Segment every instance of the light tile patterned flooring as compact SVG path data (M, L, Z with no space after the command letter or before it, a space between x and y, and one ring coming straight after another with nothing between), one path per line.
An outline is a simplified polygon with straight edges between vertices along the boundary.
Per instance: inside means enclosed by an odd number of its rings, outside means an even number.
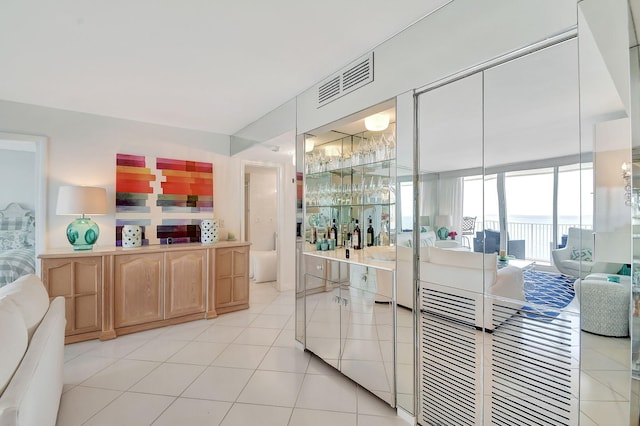
M316 358L295 347L293 325L294 295L290 292L279 293L268 283L252 284L250 310L221 315L214 320L193 322L120 337L104 343L96 340L65 346L64 388L57 425L224 425L317 425L348 426L407 425L390 407ZM580 425L627 425L629 385L634 385L632 398L640 398L637 381L629 381L629 339L609 338L582 332Z
M295 347L293 314L295 297L292 292L278 292L268 283L251 283L251 309L222 315L212 320L203 320L119 337L113 340L102 342L95 340L65 346L64 387L57 426L82 425L181 425L185 426L208 425L237 426L260 425L318 425L347 426L407 425L392 408L315 357Z
M630 339L599 336L581 331L581 360L580 393L580 426L609 425L625 425L632 424L629 420L629 404L630 386L634 386L630 397L638 401L638 380L630 380ZM632 417L638 418L637 411Z

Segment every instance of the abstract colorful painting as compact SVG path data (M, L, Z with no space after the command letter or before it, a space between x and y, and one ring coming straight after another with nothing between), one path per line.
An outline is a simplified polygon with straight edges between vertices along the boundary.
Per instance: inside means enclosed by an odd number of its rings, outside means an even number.
M143 244L162 244L200 241L200 233L199 224L201 220L213 218L213 205L214 187L213 164L209 163L125 154L117 154L116 161L116 245L121 245L121 229L124 224L137 224L143 226Z

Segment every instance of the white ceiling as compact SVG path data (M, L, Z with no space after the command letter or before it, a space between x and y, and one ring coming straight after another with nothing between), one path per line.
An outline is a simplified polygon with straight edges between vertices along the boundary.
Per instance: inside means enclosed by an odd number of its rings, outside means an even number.
M226 134L232 134L310 87L341 67L450 0L403 0L401 4L384 0L327 0L321 1L275 0L268 1L174 0L99 1L95 0L3 0L0 4L0 99Z

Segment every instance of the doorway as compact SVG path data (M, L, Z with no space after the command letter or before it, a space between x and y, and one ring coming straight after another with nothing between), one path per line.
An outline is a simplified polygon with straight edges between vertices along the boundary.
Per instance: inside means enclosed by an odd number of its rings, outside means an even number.
M36 260L37 254L41 253L46 248L46 176L47 138L43 136L17 134L0 132L0 179L4 182L11 182L11 185L6 185L0 195L0 211L12 203L29 212L34 218L33 226L28 237L28 242L33 251L34 268L36 274L40 276L40 265Z
M277 167L258 165L246 165L244 169L244 240L251 242L250 257L250 276L257 283L273 282L277 287L278 275L278 258L277 254L278 246L278 176L279 172Z

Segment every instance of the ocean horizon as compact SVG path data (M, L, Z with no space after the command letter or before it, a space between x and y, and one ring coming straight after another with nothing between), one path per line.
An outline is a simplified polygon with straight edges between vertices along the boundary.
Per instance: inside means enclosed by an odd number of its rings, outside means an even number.
M511 215L507 218L509 223L519 223L542 224L552 224L552 220L551 216L541 215ZM577 225L581 224L586 225L591 225L593 222L593 217L590 215L586 215L582 217L582 222L580 220L580 216L562 216L558 216L558 224L563 225ZM498 217L494 215L487 215L484 221L491 222L498 222ZM402 217L402 223L405 224L412 223L412 217Z

